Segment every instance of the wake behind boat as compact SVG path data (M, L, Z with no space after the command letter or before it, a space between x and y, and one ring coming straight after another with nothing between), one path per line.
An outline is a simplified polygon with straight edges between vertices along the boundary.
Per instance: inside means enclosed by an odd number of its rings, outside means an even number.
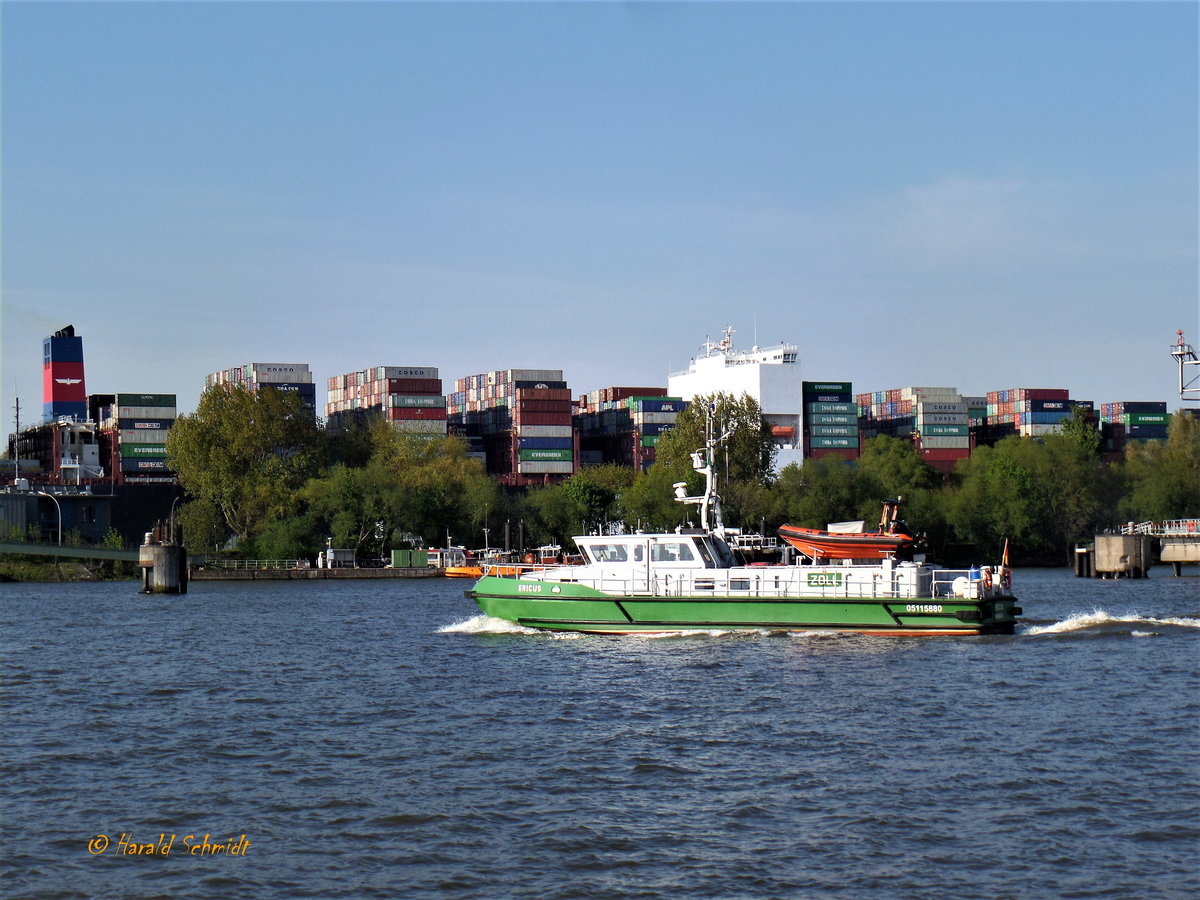
M1012 634L1020 610L1013 595L1006 543L1001 564L966 570L949 570L908 557L912 535L850 533L842 544L837 532L784 528L779 533L795 547L801 531L814 535L799 561L788 565L744 565L727 544L711 467L713 443L710 437L704 450L693 454L694 467L706 477L703 496L686 497L686 483L676 484L676 500L699 506L701 529L651 534L577 536L575 541L585 560L582 565L549 567L512 574L486 573L468 594L486 614L531 628L620 634L726 630L846 631L887 635ZM885 517L895 524L895 508L885 507Z

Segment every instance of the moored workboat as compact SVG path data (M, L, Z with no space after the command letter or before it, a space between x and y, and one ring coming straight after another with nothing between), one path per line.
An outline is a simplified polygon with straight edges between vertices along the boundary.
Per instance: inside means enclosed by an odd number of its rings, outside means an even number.
M468 594L486 614L534 628L603 633L643 633L712 630L846 631L890 635L1011 633L1020 610L1012 593L1006 546L1000 565L950 571L922 560L901 559L896 551L852 556L811 554L790 565L740 565L724 537L719 500L713 488L711 442L706 450L693 455L696 469L705 475L706 489L701 497L685 497L684 485L676 485L677 499L700 507L701 529L653 534L579 536L574 539L584 558L583 565L546 567L509 576L487 573Z

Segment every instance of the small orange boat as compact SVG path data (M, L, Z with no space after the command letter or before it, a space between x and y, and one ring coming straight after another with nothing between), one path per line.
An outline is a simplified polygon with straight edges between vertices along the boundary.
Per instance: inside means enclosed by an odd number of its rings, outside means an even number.
M844 523L825 530L786 525L779 527L778 533L791 547L814 559L848 559L865 560L891 558L910 558L917 539L906 524L898 519L900 499L883 501L883 511L878 531L865 533L862 522Z

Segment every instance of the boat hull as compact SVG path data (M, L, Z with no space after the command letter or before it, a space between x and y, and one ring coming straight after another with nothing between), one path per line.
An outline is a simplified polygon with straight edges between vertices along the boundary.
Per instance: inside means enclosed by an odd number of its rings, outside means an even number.
M914 541L911 536L900 534L886 534L875 532L865 532L839 533L784 525L778 529L778 533L789 545L810 557L821 559L885 559L913 546Z
M773 597L612 595L578 584L490 577L483 577L469 594L485 614L527 627L553 630L620 634L728 630L767 630L853 632L887 635L965 635L1012 632L1017 611L1012 597L994 599Z

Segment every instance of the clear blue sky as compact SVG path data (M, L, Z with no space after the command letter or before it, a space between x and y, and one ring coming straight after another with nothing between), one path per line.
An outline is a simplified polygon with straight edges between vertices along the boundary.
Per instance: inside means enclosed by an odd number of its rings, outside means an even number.
M70 322L84 338L88 392L176 392L182 411L194 408L206 373L245 362L309 362L323 402L326 377L374 365L437 365L444 380L504 367L562 368L576 394L608 385L664 385L706 338L732 323L738 345L796 342L806 380L850 380L859 391L918 385L953 386L970 395L1008 387L1068 387L1077 400L1178 400L1170 346L1178 327L1198 346L1197 3L3 3L3 432L11 431L13 398L40 415L42 338Z

